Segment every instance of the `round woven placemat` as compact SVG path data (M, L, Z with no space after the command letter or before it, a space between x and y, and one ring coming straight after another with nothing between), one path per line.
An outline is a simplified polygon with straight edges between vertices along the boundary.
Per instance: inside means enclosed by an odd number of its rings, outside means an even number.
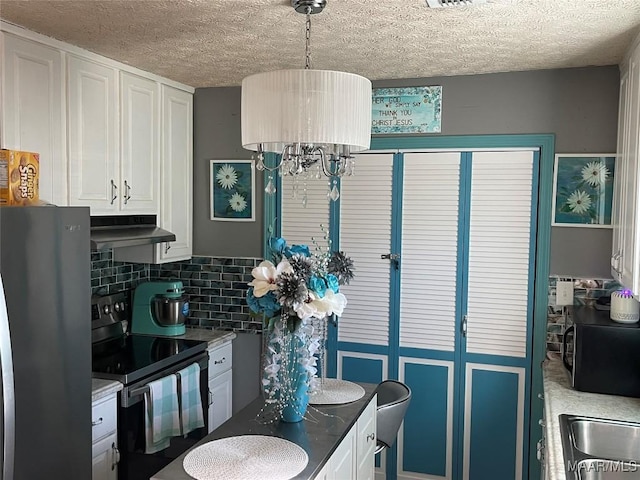
M225 438L209 442L194 449L185 456L183 466L186 473L198 480L227 480L232 479L255 480L285 480L294 477L303 471L308 462L308 456L304 449L289 441L277 437L254 435L246 435Z
M352 382L336 379L327 378L319 381L316 391L310 394L310 398L309 403L313 405L343 404L355 401L363 397L366 391L360 386Z

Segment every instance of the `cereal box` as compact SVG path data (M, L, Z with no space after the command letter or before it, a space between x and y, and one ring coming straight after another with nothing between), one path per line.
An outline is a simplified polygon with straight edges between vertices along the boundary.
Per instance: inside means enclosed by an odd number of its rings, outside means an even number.
M30 152L0 149L0 205L28 205L37 203L39 196L39 154Z

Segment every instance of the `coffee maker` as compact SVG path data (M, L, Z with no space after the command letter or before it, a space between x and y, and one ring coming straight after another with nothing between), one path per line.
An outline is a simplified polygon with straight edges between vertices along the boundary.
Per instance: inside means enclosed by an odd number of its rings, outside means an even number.
M189 311L189 304L181 281L159 281L142 283L135 289L133 299L132 320L131 333L167 336L177 336L185 333L185 321Z

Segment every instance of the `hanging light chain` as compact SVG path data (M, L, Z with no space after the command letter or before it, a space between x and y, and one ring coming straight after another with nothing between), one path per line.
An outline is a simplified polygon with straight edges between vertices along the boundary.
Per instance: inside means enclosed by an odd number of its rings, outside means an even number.
M305 65L305 69L311 69L311 55L310 48L311 26L311 14L312 10L310 6L308 6L305 11L306 15L305 46L305 54L306 58Z

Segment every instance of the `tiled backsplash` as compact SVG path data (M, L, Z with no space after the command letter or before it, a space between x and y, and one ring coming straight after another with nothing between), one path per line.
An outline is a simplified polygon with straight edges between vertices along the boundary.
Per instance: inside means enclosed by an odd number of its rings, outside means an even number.
M250 316L250 311L245 301L247 283L252 280L251 271L262 259L246 258L228 258L197 256L187 261L177 262L158 265L140 264L113 261L112 250L92 252L91 263L92 267L91 276L92 293L102 295L124 290L133 290L140 282L170 279L182 280L190 302L190 314L186 324L239 332L260 333L262 328L261 320Z
M188 325L243 332L258 333L262 330L261 320L252 317L245 301L247 283L252 280L251 271L261 260L256 258L229 258L198 256L186 261L157 265L126 263L113 261L111 250L91 253L91 285L93 294L102 295L124 290L133 290L140 282L167 279L178 279L182 281L190 301L190 314L188 320ZM563 332L569 319L565 318L568 310L555 305L555 289L557 280L568 280L574 282L574 305L592 305L600 296L609 295L621 286L611 279L588 279L558 276L550 276L549 281L547 327L547 350L560 352Z
M261 320L251 317L249 308L246 304L245 297L248 282L252 280L251 271L262 259L246 258L226 258L197 256L187 261L150 266L150 280L157 280L173 278L182 280L190 300L190 307L189 324L194 325L241 332L260 332L262 325Z
M104 295L135 288L139 283L149 280L149 265L145 264L118 262L113 261L112 250L104 250L91 253L91 285L93 294Z
M547 330L547 351L560 352L562 347L563 333L566 327L571 324L570 309L555 305L556 297L556 283L559 281L572 281L574 286L574 305L582 305L593 306L596 301L599 297L609 295L613 292L621 288L619 284L611 279L588 279L559 276L549 276L548 299Z

